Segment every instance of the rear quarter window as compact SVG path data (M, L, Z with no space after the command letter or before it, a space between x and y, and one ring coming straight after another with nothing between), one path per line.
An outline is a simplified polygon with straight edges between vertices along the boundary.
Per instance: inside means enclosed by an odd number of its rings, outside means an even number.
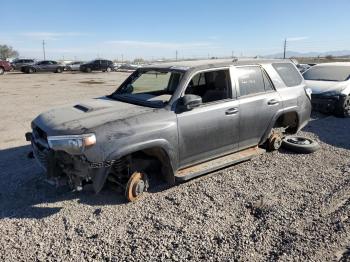
M293 64L289 63L272 63L273 68L275 69L285 84L285 85L289 87L294 86L301 84L302 80L302 77L298 71Z

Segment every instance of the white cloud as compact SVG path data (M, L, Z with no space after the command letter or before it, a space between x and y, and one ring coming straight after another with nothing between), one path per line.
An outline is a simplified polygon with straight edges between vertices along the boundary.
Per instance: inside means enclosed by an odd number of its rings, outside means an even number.
M308 39L310 37L303 36L301 37L291 37L287 38L287 41L299 41Z
M45 32L35 31L33 32L24 32L19 35L23 36L36 39L49 40L59 40L60 38L67 37L86 36L89 34L77 32Z
M212 47L212 44L207 42L190 42L186 43L166 42L151 42L145 41L123 40L112 40L110 41L106 41L105 44L109 44L114 46L115 47L124 47L139 48L160 49L172 49L170 50L179 49L186 49L205 48Z

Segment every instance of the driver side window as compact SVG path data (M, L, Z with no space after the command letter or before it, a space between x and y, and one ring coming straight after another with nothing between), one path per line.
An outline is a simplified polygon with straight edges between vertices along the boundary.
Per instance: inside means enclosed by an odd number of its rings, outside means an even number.
M201 97L203 103L208 103L226 99L232 98L231 85L229 70L227 69L223 70L211 71L199 73L193 76L191 80L186 88L185 94L191 94L196 95Z

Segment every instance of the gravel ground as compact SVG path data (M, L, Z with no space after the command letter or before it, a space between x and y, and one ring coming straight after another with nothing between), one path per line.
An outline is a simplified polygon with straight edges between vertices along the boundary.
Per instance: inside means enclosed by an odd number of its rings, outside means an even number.
M264 154L255 159L170 188L163 184L158 185L140 201L126 204L123 197L107 188L97 195L90 192L73 193L64 188L54 188L45 183L43 175L34 161L26 158L30 149L22 135L28 130L30 121L36 114L53 106L71 101L110 93L127 75L122 73L78 74L42 74L34 75L8 74L0 78L0 99L2 124L0 128L0 229L0 261L71 261L94 260L131 261L169 260L180 261L188 260L219 261L350 261L350 142L349 138L350 120L314 114L312 121L299 135L317 139L322 149L310 155L298 155L283 150ZM104 84L80 83L87 80L100 81Z

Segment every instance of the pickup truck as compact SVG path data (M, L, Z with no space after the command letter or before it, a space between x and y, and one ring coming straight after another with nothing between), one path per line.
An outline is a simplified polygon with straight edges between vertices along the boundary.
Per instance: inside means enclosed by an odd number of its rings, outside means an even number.
M287 60L248 60L244 61L220 60L204 60L167 63L139 68L128 77L113 93L106 96L87 100L57 108L41 114L31 122L32 132L26 133L26 139L31 142L34 155L47 174L48 178L61 184L65 181L75 190L82 190L85 184L91 184L95 191L99 192L108 180L123 189L128 200L136 201L150 186L149 179L160 178L172 185L251 158L266 150L276 150L280 147L282 137L286 134L294 134L308 123L311 110L311 98L300 73L293 63Z

